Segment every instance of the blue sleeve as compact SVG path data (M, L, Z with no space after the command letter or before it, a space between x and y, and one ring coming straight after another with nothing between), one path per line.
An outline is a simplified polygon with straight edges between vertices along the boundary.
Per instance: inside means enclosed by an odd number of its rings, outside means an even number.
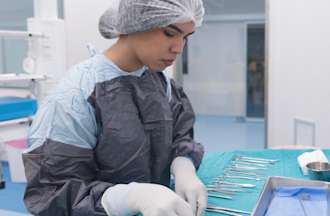
M44 100L37 113L30 128L29 135L29 142L30 150L34 149L40 146L48 139L83 148L91 149L95 148L98 131L94 109L88 101L88 97L92 93L94 86L93 80L87 68L73 68L68 78L62 81L55 91Z

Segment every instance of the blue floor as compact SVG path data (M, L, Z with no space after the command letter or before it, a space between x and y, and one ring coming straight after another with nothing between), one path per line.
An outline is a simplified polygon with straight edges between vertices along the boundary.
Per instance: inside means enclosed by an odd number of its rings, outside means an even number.
M264 122L260 120L246 121L242 118L226 117L210 116L202 115L197 115L196 119L195 130L195 140L203 144L205 148L206 152L228 151L235 150L254 150L263 149L265 145L265 129Z
M247 150L264 149L264 129L265 127L263 121L255 121L251 122L241 119L228 117L206 116L197 116L195 127L195 139L204 145L206 152L229 151L238 149L243 150ZM0 216L24 216L27 212L23 203L23 196L25 188L25 184L12 183L10 180L8 165L7 163L3 163L4 173L4 177L6 181L6 189L0 189ZM18 214L23 213L25 214Z
M25 188L25 184L21 183L13 183L10 179L9 171L9 167L7 162L2 162L3 168L3 172L4 178L6 182L6 186L5 189L0 189L0 216L5 216L1 209L17 212L23 213L27 213L27 212L24 206L23 200L23 196ZM16 214L11 214L8 212L6 212L6 216L11 216Z

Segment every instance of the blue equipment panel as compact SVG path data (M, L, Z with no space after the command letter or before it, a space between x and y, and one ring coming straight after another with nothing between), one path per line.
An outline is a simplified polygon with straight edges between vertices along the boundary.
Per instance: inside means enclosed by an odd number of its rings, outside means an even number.
M35 114L35 113L37 109L37 101L33 99L16 97L0 97L0 121L3 121L17 119L27 117Z

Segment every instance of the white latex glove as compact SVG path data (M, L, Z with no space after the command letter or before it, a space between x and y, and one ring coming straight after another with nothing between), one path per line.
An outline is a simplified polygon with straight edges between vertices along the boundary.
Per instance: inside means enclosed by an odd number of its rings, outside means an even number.
M203 216L207 205L207 191L204 185L197 176L196 173L195 168L191 160L185 157L178 157L173 160L171 167L171 172L174 176L175 184L175 192L179 195L185 200L189 203L193 211L194 215L199 216Z
M101 201L102 205L109 216L131 216L141 212L145 216L193 216L192 210L188 203L168 188L164 186L156 184L146 183L136 183L134 182L127 185L122 184L111 187L106 190L103 195Z

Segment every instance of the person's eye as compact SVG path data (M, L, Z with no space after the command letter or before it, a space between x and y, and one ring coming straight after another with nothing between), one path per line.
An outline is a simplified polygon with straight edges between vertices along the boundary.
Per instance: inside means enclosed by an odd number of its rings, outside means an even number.
M167 30L164 30L164 34L168 37L174 37L175 35L175 34Z

